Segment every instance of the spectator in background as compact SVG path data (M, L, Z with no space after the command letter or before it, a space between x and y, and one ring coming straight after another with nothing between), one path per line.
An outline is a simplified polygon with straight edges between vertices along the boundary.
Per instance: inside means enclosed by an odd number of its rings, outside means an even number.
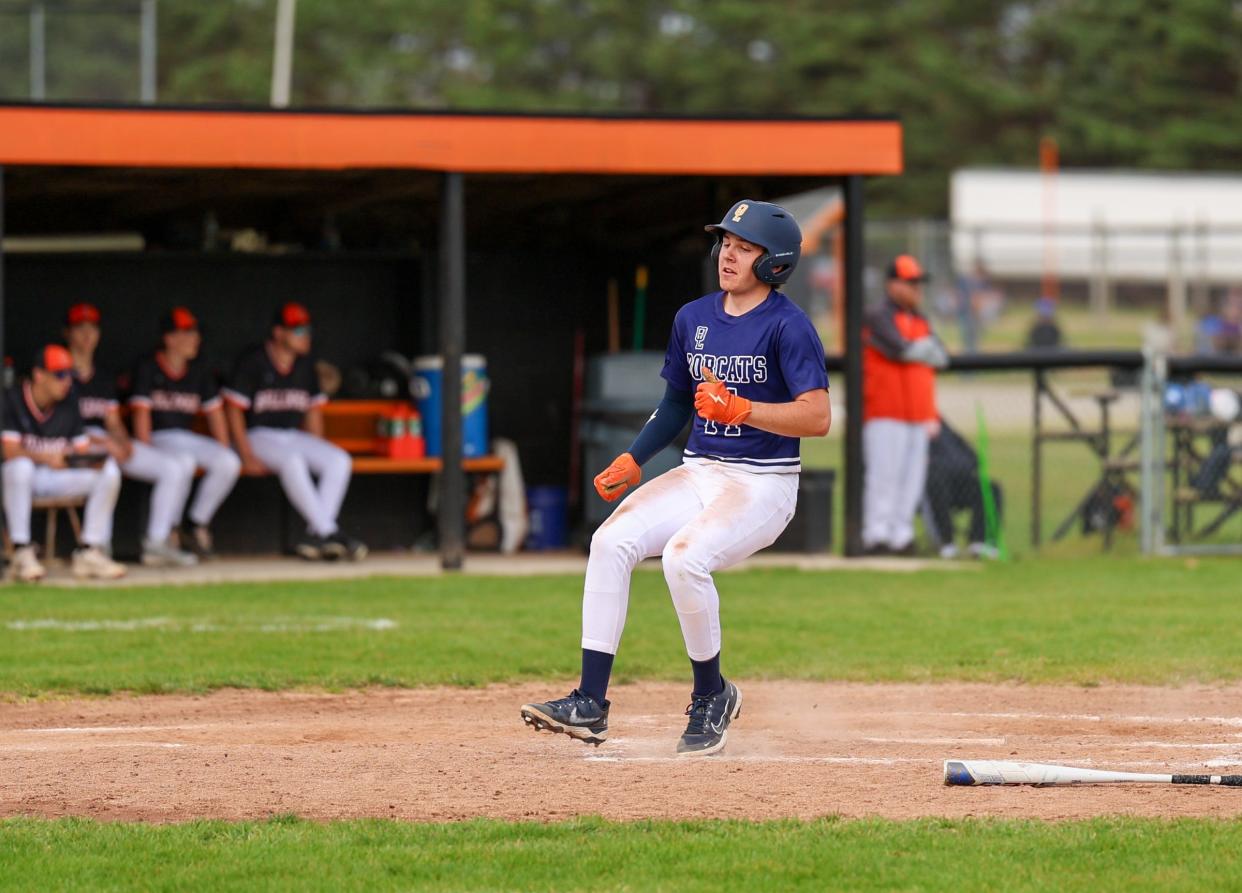
M1217 350L1222 353L1231 354L1242 354L1242 289L1233 288L1226 294L1222 304L1220 316L1222 323L1222 327L1217 338Z
M917 260L911 255L900 255L888 266L885 301L866 315L863 334L864 446L865 475L863 543L868 554L913 554L913 516L923 496L927 468L928 440L939 428L935 399L934 373L948 364L947 353L920 309L926 276Z
M367 555L366 545L342 532L336 521L352 475L352 460L347 452L324 439L322 405L328 398L322 393L311 355L311 315L303 305L290 301L277 310L267 341L244 353L238 361L230 385L224 389L229 425L244 469L253 473L266 473L269 469L279 477L286 496L307 523L307 530L296 545L297 554L307 560L346 558L359 561Z
M192 504L188 508L188 527L184 530L180 541L202 559L214 555L210 524L217 510L236 484L242 462L230 447L227 424L218 387L206 365L198 361L201 341L197 318L185 307L176 307L161 320L161 349L140 361L135 372L130 403L136 440L205 472ZM192 430L195 418L201 411L211 436L205 436ZM180 499L184 506L189 492Z
M147 527L141 545L141 560L144 565L185 567L197 564L196 556L178 548L171 540L172 528L181 515L195 468L189 457L162 454L147 444L132 441L122 421L113 375L97 368L95 357L100 340L100 312L90 303L79 303L68 310L64 335L73 358L79 409L86 432L97 446L110 452L119 464L123 475L152 485ZM110 513L107 540L112 538Z
M995 558L998 554L995 544L987 542L984 505L979 477L978 457L972 446L941 417L938 433L930 439L927 478L924 506L927 532L939 548L940 557L948 559L960 557L960 551L957 546L953 516L957 510L970 510L968 555L978 558ZM994 480L990 480L992 497L999 525L1002 508L1002 493L1000 485Z
M1054 300L1045 296L1038 299L1035 304L1036 318L1028 331L1025 343L1026 348L1033 350L1060 350L1063 346L1063 336L1062 331L1056 319L1057 304Z
M958 319L964 352L977 352L984 322L994 319L1000 312L1003 296L999 289L992 283L982 262L976 262L971 271L958 276L955 289Z
M1233 287L1220 299L1216 312L1208 314L1201 318L1195 330L1195 353L1209 355L1242 353L1242 290Z
M73 388L73 360L68 350L61 345L47 345L37 353L28 376L5 393L3 412L3 505L14 550L10 572L16 580L33 583L46 575L30 540L31 513L34 499L53 497L85 497L86 501L80 548L73 554L72 569L75 576L114 579L125 575L125 567L109 558L111 524L121 484L121 474L115 460L105 452L89 456L90 440L85 432Z

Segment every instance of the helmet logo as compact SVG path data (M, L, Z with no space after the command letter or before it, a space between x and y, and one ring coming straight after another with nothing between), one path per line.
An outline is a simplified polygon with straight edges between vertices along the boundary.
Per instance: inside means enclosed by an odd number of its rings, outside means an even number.
M740 222L743 216L749 209L749 205L746 203L740 203L735 209L731 220L735 223Z

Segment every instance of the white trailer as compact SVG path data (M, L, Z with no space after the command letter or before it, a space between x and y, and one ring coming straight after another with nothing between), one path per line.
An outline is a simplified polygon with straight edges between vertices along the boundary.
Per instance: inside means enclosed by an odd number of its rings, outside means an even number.
M1188 280L1203 284L1224 285L1242 283L1242 176L1206 173L1157 173L1068 170L1046 175L1037 170L1006 169L961 169L951 176L952 257L958 270L982 262L992 274L1002 278L1040 278L1048 271L1064 280L1153 283L1168 282L1172 290Z

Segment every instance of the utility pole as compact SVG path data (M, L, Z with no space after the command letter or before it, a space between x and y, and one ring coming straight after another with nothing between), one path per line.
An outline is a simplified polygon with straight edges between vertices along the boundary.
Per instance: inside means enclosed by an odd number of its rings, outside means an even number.
M157 50L157 0L142 0L140 8L141 23L140 66L140 101L145 104L155 103L157 96L157 76L156 72Z
M46 17L43 3L37 1L31 5L29 13L29 53L30 75L30 97L32 101L40 102L46 100Z
M293 46L296 0L278 0L276 20L273 71L271 86L271 106L283 109L289 105L290 97L293 56Z

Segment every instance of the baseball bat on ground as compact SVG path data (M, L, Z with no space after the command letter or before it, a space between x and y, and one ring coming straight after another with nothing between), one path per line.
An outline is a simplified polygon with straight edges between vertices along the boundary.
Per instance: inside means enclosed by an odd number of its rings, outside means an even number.
M1018 762L978 760L946 760L944 764L944 784L952 786L1007 785L1031 785L1042 786L1119 783L1218 785L1242 787L1242 775L1157 774L1098 770L1058 765Z

